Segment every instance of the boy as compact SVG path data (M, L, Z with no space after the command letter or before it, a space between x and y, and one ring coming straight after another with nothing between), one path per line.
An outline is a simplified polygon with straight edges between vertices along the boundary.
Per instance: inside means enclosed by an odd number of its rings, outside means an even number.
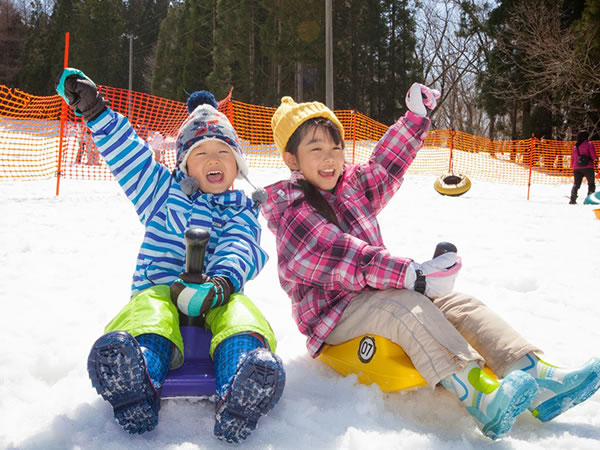
M176 368L183 364L184 352L177 311L192 317L200 317L213 334L210 350L215 366L217 396L214 433L218 438L231 442L240 442L254 429L259 418L273 408L283 393L285 373L280 358L274 354L276 341L269 323L249 298L241 294L244 284L259 273L268 257L259 245L260 231L255 204L240 190L230 190L235 177L247 178L248 168L240 148L237 134L225 116L216 109L218 105L211 92L201 91L192 94L187 105L190 115L180 128L176 141L177 165L172 173L153 159L153 153L148 144L138 137L126 118L110 109L93 82L79 70L66 68L58 77L55 89L76 112L84 118L96 144L111 171L134 206L146 230L133 278L131 300L105 328L105 332L92 347L88 360L88 373L97 392L112 405L115 418L124 429L133 434L152 430L157 425L161 387L169 367ZM185 273L185 229L199 226L209 231L210 239L205 252L204 270L201 276Z

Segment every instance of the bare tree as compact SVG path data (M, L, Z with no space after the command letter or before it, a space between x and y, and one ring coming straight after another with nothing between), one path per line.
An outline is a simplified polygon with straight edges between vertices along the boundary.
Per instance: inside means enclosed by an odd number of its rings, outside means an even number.
M477 41L483 36L460 34L460 2L449 1L429 0L421 3L417 21L419 42L416 50L418 59L423 63L424 82L440 90L442 94L433 117L435 124L438 128L453 128L476 134L482 134L487 126L487 119L477 104L476 77L482 66L483 46Z
M573 26L566 27L561 23L562 11L562 0L528 0L516 3L509 13L509 19L501 36L496 43L496 47L520 76L514 77L502 72L495 73L498 88L492 93L501 98L511 98L540 105L557 115L565 118L565 128L569 127L569 117L574 117L577 122L583 118L591 132L600 131L600 116L597 111L591 115L589 100L592 96L600 94L600 61L590 57L596 34ZM561 135L568 130L563 129Z

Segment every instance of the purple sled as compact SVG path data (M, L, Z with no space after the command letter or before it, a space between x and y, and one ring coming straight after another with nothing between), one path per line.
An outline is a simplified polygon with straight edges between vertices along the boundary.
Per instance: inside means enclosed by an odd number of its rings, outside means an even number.
M181 326L180 329L183 340L185 355L185 361L182 367L169 371L162 387L161 398L186 397L212 397L215 393L215 377L214 366L209 354L210 344L212 336L211 332L201 327L195 326Z

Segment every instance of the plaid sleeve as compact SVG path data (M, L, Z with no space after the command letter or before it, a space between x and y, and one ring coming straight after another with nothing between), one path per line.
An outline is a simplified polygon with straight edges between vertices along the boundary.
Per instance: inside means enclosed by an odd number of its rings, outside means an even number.
M406 269L411 260L406 258L393 257L385 247L373 246L349 234L343 232L336 226L330 223L314 212L310 206L304 205L298 208L290 208L290 212L283 218L277 240L280 276L293 283L298 283L327 290L360 291L367 287L378 289L403 288Z
M418 151L422 146L430 126L430 120L416 115L409 111L405 116L401 118L393 125L389 129L376 145L367 164L359 166L355 173L354 181L359 189L363 191L376 213L380 212L389 201L402 184L404 175L415 157Z

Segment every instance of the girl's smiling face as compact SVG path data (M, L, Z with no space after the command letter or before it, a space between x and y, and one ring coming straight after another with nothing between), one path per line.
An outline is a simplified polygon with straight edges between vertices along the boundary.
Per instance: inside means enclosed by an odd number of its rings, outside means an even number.
M309 182L321 190L332 190L336 185L344 167L344 160L345 156L342 144L336 144L327 130L322 127L317 126L313 126L300 141L296 153L284 152L283 157L286 164L290 169L300 171Z
M186 165L188 175L196 179L202 192L215 194L224 192L231 188L238 172L237 164L233 152L227 144L220 140L212 139L202 141L200 144L193 148L187 158Z

